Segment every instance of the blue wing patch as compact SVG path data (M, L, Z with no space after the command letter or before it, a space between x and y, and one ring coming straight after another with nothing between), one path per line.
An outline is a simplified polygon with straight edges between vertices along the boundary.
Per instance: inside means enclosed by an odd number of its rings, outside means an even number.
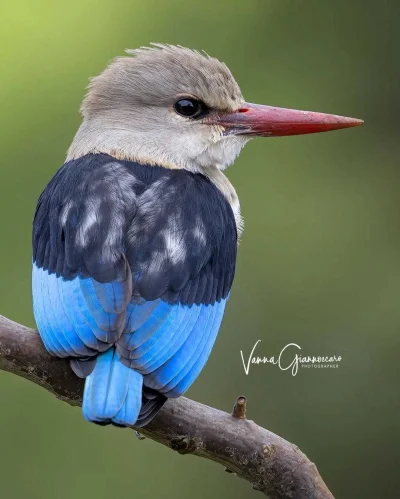
M78 277L72 280L66 280L38 267L34 263L32 280L33 292L34 312L38 327L47 349L54 355L61 357L79 357L92 356L99 352L104 351L120 337L125 327L125 320L127 304L130 298L131 281L118 283L99 283L93 279L86 278L82 279Z
M46 347L53 355L61 357L92 357L100 353L94 365L94 370L86 377L83 412L86 419L100 423L111 421L115 424L134 424L136 420L148 422L150 414L157 413L153 406L158 410L167 398L180 396L191 386L206 363L217 335L225 308L226 298L211 305L195 305L169 304L159 299L139 305L126 303L128 295L122 291L120 283L102 284L89 278L82 279L78 278L68 281L33 264L33 289L35 318ZM147 400L141 412L141 395L142 385L161 394L151 404Z
M146 322L132 332L123 334L117 342L117 350L123 362L140 373L144 376L144 385L161 393L168 397L177 397L184 393L192 384L206 363L217 335L222 320L226 299L211 305L174 305L161 301L157 305L147 317ZM150 307L146 304L136 306L133 315L147 314Z

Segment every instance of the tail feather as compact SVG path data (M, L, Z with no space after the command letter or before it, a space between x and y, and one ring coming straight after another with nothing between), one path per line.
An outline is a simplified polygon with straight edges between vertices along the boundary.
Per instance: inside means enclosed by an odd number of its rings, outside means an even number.
M148 405L145 411L141 411L135 424L136 427L144 427L153 420L167 400L167 398L160 394L160 396Z
M83 400L83 412L84 416L88 421L105 424L109 423L113 423L124 426L134 424L138 418L141 407L143 378L140 374L124 365L120 360L114 347L97 356L95 367L91 373L86 379Z
M143 386L142 399L142 404L140 412L136 422L134 426L142 427L148 424L155 417L162 407L167 400L165 396L156 391L149 388Z
M126 397L123 405L113 419L113 422L117 424L126 426L135 424L139 415L141 407L141 394L143 379L141 375L132 369L128 368L121 363L125 369L128 369L130 373L130 380Z
M70 360L70 365L72 369L77 376L81 378L85 378L90 375L94 368L96 364L96 358L89 358L85 359L74 359Z

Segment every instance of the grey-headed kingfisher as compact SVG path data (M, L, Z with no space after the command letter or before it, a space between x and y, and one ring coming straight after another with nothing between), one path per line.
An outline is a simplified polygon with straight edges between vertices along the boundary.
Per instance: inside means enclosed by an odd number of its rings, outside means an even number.
M226 65L206 54L181 47L157 44L152 47L129 51L127 56L117 58L99 75L92 80L81 108L83 121L69 149L65 163L49 182L38 201L33 227L33 292L34 314L42 340L50 354L69 359L74 372L85 379L83 414L87 420L101 424L144 426L153 418L168 398L178 397L187 391L206 363L216 339L234 278L238 238L243 230L239 202L236 191L222 171L232 163L246 143L258 136L269 137L313 133L361 125L361 120L325 114L251 104L245 102L239 87Z

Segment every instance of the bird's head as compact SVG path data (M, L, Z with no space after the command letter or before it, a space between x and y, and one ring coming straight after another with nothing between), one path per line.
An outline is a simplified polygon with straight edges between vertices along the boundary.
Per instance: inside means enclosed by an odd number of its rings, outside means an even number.
M169 168L183 168L197 173L211 168L223 169L231 164L248 141L257 136L264 137L313 133L360 125L363 121L339 116L250 104L245 102L239 87L226 65L207 54L176 46L154 44L154 47L127 51L128 56L116 58L100 75L92 79L81 109L84 120L69 150L68 160L90 153L106 153L118 158L134 160L148 164L156 164Z

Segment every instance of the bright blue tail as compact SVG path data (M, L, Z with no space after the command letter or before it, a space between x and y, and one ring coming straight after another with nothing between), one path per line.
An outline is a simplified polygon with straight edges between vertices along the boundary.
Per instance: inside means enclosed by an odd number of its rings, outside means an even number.
M142 394L143 376L132 369L125 366L120 360L114 347L99 355L96 360L96 364L91 374L86 378L84 392L82 409L85 418L89 421L102 424L113 423L124 426L128 425L132 425L137 421L142 402Z

